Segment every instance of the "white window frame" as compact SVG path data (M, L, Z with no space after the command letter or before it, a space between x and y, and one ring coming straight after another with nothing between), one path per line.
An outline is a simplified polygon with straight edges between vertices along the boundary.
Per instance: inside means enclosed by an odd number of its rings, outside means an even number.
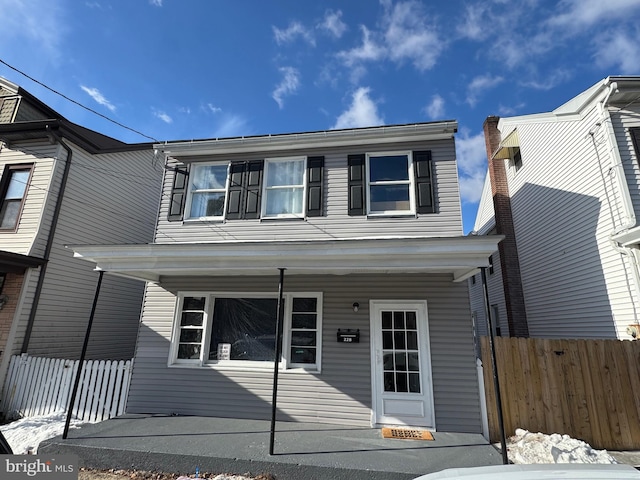
M218 369L227 369L256 371L273 370L273 362L238 360L208 360L210 351L211 334L213 322L213 312L215 304L215 298L278 298L277 293L263 292L236 292L187 291L178 293L176 301L168 367L206 367ZM321 373L323 295L319 292L291 292L283 294L285 306L283 326L283 334L281 358L279 362L279 369L294 372L306 372ZM316 325L316 364L295 363L291 361L291 347L293 302L294 298L317 298ZM177 359L181 328L180 324L181 320L183 300L186 297L205 297L205 309L203 337L199 359Z
M187 197L185 205L184 216L184 221L199 221L224 220L226 214L229 197L229 187L230 177L229 173L230 167L230 161L221 162L215 162L193 163L187 179ZM192 187L191 176L196 166L226 166L226 177L224 190L225 198L222 216L190 217L193 193L204 192L220 192L224 189L206 189L194 190Z
M292 157L280 157L266 158L264 162L264 169L262 190L261 211L260 219L303 218L306 216L307 188L307 156L294 156ZM291 189L291 188L301 187L303 192L301 210L300 214L291 213L272 215L267 215L267 195L268 191L280 189ZM269 171L270 165L278 163L291 162L293 161L301 161L303 165L303 183L298 185L280 185L268 186Z
M366 184L366 207L368 216L389 216L412 215L416 215L415 182L412 153L411 151L385 151L383 152L372 152L366 154L365 170ZM378 186L380 185L408 185L409 191L409 196L410 210L397 210L371 211L371 186ZM373 182L370 181L370 157L397 156L403 155L407 157L408 179L404 180L383 181Z

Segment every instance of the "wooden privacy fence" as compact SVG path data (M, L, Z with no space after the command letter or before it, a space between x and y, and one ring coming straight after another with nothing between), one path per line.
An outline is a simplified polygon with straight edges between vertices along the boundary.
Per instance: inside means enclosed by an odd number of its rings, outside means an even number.
M509 338L498 337L494 340L502 400L506 436L513 435L517 427L534 432L566 434L585 441L595 448L615 450L640 450L640 341ZM481 337L481 344L490 437L492 441L499 441L499 427L488 337Z
M66 412L79 361L38 357L24 355L12 357L2 394L0 408L3 415L9 419ZM131 374L131 361L115 361L96 360L84 362L78 392L73 409L74 417L85 422L98 422L124 413Z

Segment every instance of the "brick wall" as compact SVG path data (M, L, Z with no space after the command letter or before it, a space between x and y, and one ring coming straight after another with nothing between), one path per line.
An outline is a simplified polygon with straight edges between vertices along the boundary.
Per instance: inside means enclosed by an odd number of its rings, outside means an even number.
M524 297L521 279L518 252L505 166L505 160L497 159L492 159L500 144L501 136L498 126L499 117L491 116L485 120L483 127L487 154L489 161L489 173L493 197L496 227L496 233L505 236L504 240L500 242L499 246L504 292L510 336L515 337L529 337Z

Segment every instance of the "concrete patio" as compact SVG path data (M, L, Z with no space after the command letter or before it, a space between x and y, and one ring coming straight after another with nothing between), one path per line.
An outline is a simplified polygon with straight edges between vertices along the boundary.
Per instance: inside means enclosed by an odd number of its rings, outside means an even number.
M501 457L498 451L479 434L448 433L434 432L434 441L385 439L377 429L310 423L278 422L276 426L274 456L269 455L270 422L266 421L186 416L126 415L99 423L85 425L78 429L71 429L67 440L57 437L40 444L39 453L74 454L79 457L80 466L103 469L109 468L136 469L194 475L197 466L201 472L247 474L272 473L278 480L317 479L407 479L448 468L501 464Z

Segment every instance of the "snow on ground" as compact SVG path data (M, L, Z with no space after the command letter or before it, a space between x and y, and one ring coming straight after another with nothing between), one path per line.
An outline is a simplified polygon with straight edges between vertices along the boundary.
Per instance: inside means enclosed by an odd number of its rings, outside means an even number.
M515 436L509 438L507 442L508 456L513 463L525 464L548 463L597 463L606 464L619 463L604 450L594 450L585 442L571 438L567 435L534 433L518 428ZM38 446L42 441L62 434L66 417L64 411L48 415L21 419L0 427L0 429L11 446L15 454L25 454L31 449L33 453L37 452ZM77 428L82 424L78 421L72 419L71 428Z
M569 463L610 464L619 463L605 450L593 450L590 445L580 440L574 439L567 435L534 433L521 429L516 429L515 435L507 440L508 457L511 462L519 464L560 463Z
M38 445L45 440L62 434L66 420L66 412L57 412L48 415L23 418L8 424L0 426L2 432L15 454L26 454L31 450L32 453L37 453ZM82 422L71 419L70 428L79 428Z

